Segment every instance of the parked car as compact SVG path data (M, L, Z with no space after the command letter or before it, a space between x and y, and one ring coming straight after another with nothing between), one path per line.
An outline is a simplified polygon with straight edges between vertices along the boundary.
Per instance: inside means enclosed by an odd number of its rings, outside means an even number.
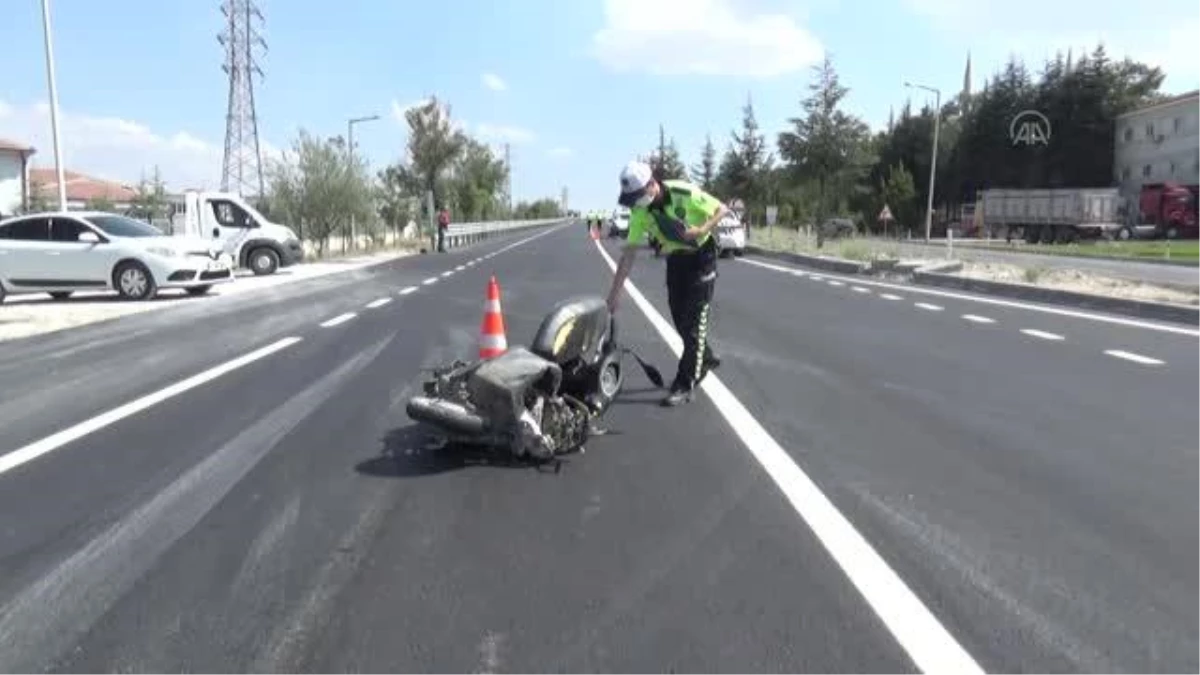
M821 226L821 233L824 239L836 239L853 236L856 232L856 227L853 220L846 218L838 218L836 217L827 219Z
M162 288L181 288L192 295L204 295L216 284L233 282L233 258L221 250L220 243L194 237L168 235L147 223L113 213L87 211L31 214L0 221L0 302L6 294L47 293L56 299L65 299L78 291L115 290L124 299L149 300Z
M744 254L747 241L747 228L737 213L730 211L721 221L718 225L716 233L718 246L723 257L731 255L740 256Z

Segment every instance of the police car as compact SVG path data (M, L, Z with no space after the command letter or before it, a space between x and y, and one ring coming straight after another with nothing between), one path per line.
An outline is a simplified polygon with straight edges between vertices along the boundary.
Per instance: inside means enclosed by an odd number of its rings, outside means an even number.
M630 218L630 212L628 209L620 208L613 211L609 219L609 237L626 237L628 233Z

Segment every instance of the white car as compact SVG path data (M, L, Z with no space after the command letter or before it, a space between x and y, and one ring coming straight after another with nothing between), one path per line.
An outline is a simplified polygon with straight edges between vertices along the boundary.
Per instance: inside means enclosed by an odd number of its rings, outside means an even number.
M103 212L87 211L31 214L0 221L0 303L7 293L47 293L56 299L64 299L78 291L116 290L124 299L149 300L162 288L181 288L193 295L206 294L214 284L227 283L234 279L232 258L213 242L193 237L167 235L149 224L121 215Z
M630 218L630 212L626 209L619 209L614 211L609 220L610 227L609 232L609 237L623 237L627 236Z
M741 256L744 252L746 244L747 235L745 226L736 213L731 211L718 225L716 234L719 248L722 256L734 255Z

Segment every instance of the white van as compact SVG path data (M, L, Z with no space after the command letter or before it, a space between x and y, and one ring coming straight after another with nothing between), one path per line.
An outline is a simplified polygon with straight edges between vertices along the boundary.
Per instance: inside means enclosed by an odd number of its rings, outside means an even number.
M189 191L184 196L184 209L172 217L171 227L173 234L205 238L215 241L223 251L229 254L238 267L248 268L256 275L271 275L281 267L291 266L303 260L304 252L299 238L293 230L281 224L272 223L239 195L229 193Z

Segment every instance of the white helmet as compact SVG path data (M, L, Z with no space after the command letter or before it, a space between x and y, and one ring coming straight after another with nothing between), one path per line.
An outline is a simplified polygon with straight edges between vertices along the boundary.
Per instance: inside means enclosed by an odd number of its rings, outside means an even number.
M634 160L627 163L620 175L621 192L617 202L622 206L628 207L637 206L646 206L652 198L646 190L654 177L650 165L640 161Z

